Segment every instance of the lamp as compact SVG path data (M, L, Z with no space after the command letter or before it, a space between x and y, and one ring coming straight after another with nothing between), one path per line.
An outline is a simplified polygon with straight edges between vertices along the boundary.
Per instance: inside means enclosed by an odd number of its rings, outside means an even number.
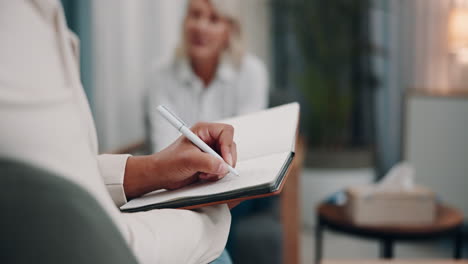
M453 53L459 62L464 64L468 64L468 8L464 7L454 8L451 12L449 17L448 30L449 44L450 52Z

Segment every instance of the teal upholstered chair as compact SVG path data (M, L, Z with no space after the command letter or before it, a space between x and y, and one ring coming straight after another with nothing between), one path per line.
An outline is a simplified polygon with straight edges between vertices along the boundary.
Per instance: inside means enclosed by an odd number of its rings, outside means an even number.
M110 218L91 195L79 186L57 175L22 163L9 160L0 159L0 263L122 263L128 264L137 263L134 256L126 244L122 236Z

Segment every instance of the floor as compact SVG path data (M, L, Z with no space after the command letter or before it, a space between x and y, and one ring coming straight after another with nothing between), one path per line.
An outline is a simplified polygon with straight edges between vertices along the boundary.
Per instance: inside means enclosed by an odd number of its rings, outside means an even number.
M317 204L330 194L340 190L347 186L357 184L367 183L373 181L373 171L370 169L305 169L301 178L302 191L301 189L303 231L301 237L301 259L302 263L313 263L314 255L314 248L313 229L315 224L314 217L314 209ZM329 259L341 259L345 258L358 259L378 259L379 247L375 241L358 239L329 231L324 232L324 248L323 257ZM409 259L418 258L451 258L450 241L433 241L424 243L398 243L395 248L395 254L397 258L405 258Z
M351 237L336 233L326 232L324 236L324 249L323 256L327 259L378 259L379 249L377 242L369 240L364 240ZM449 241L435 241L437 242L398 243L395 248L395 254L396 258L415 259L421 258L424 259L432 259L451 258L451 251ZM314 255L314 244L313 233L309 230L304 230L302 237L302 246L301 259L302 263L313 263Z

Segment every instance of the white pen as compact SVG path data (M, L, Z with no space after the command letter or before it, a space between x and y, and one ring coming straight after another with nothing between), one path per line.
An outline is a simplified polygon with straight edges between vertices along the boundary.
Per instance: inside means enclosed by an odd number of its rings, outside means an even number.
M202 140L189 129L184 122L167 108L162 105L158 105L157 109L162 116L172 125L194 144L198 147L203 151L223 161L225 160L216 152L211 148ZM239 176L238 172L228 164L226 163L229 171L235 175Z

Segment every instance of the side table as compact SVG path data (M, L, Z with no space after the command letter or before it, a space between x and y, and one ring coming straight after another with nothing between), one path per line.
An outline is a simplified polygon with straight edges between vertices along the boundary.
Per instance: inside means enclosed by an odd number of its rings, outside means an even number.
M453 255L454 259L460 259L463 241L461 229L463 224L463 216L458 210L442 204L437 206L437 217L435 222L429 225L412 225L404 226L400 225L376 226L361 226L353 224L351 220L347 217L344 206L334 205L335 204L321 203L316 210L317 221L315 233L315 263L320 263L322 256L323 242L322 240L324 228L359 237L379 240L381 245L380 257L385 259L389 259L393 258L393 246L395 241L425 240L446 237L452 237L454 241L454 250Z

